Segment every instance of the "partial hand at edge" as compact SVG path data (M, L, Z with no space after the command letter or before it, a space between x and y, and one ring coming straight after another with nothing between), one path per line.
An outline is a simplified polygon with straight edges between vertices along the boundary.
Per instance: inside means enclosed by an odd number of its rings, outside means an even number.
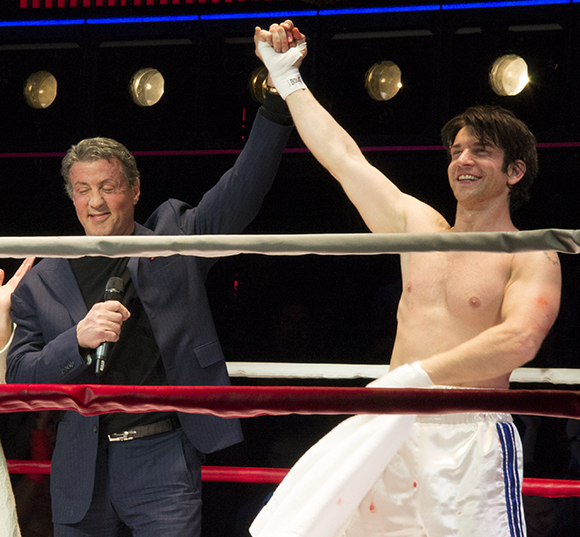
M12 322L10 316L12 294L20 282L23 277L34 264L35 258L30 257L25 259L10 280L4 284L5 272L0 269L0 349L4 348L12 333Z

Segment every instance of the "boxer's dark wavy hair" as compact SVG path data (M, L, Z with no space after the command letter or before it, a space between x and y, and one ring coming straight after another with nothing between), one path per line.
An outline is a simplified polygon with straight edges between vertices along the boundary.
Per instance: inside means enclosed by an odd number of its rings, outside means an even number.
M502 171L507 172L508 166L518 160L522 160L526 166L526 171L522 179L515 184L510 186L509 198L511 211L517 209L521 204L529 199L529 190L538 172L538 160L536 147L537 143L536 139L527 126L510 111L495 105L483 105L468 108L465 112L451 119L443 128L441 132L442 140L450 158L450 149L454 142L458 132L465 126L484 146L491 143L504 151L504 158Z
M62 161L61 166L61 173L64 180L64 187L67 194L72 200L73 194L73 189L70 180L70 170L73 165L78 162L94 162L100 160L105 160L110 161L114 158L118 159L122 166L122 171L126 178L129 190L133 189L136 185L140 177L135 158L124 145L110 138L98 137L83 140L77 144L70 147Z

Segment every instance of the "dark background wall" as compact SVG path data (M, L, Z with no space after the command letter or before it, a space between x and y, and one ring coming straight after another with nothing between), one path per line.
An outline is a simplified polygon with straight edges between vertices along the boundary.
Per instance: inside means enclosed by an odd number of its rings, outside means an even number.
M163 156L144 152L241 149L259 106L247 91L250 74L260 64L253 51L252 28L284 19L286 11L314 11L313 15L292 17L309 38L309 53L301 72L312 91L363 148L380 148L366 153L368 159L407 192L427 201L452 220L454 205L446 180L446 155L439 147L439 130L446 120L469 105L495 103L508 107L529 124L539 141L540 172L529 203L514 215L519 228L578 228L580 134L579 111L578 26L580 8L575 4L483 9L444 10L392 13L322 15L318 10L411 5L405 2L325 2L281 0L164 5L158 0L153 6L97 8L37 8L16 1L0 6L0 21L112 17L265 13L245 19L83 25L0 27L0 233L6 236L71 235L83 233L70 202L61 189L60 157L73 142L96 135L116 138L136 153L142 176L142 196L136 211L141 223L163 201L171 196L195 204L233 163L236 154ZM399 290L398 258L392 255L331 257L318 256L280 257L246 255L222 259L211 272L208 287L227 360L386 363L396 326L395 311ZM307 152L286 152L273 189L248 233L351 233L368 231L338 185ZM336 418L290 417L245 420L247 442L207 461L240 465L284 466L289 464L336 422ZM562 311L550 337L531 367L578 367L579 265L575 256L563 254L564 288ZM271 485L207 484L207 535L241 535ZM522 432L543 431L529 449L527 477L578 477L563 419L521 424ZM487 83L488 68L498 55L514 52L523 56L530 66L532 82L518 97L496 97ZM389 102L373 102L364 90L364 75L371 64L383 60L395 61L403 72L403 90ZM573 535L563 525L576 503L530 500L530 535ZM156 67L166 79L165 95L154 108L138 108L129 97L128 84L133 72L143 67ZM46 68L59 80L56 103L44 111L29 108L21 93L28 74ZM304 148L298 136L293 135L287 148ZM3 437L8 457L19 448ZM10 272L19 261L5 259L0 264ZM223 516L224 497L229 503L228 516ZM536 511L548 512L546 524ZM550 146L570 142L569 148ZM239 385L260 382L236 380Z

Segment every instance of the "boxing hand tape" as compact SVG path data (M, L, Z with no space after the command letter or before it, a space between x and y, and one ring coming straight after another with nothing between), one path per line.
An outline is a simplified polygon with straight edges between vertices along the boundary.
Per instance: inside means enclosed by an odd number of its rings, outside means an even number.
M302 57L301 51L307 46L305 42L291 48L286 53L279 53L275 52L272 46L262 41L258 43L258 50L277 90L284 101L288 95L300 89L306 89L306 86L301 77L298 67L294 66Z

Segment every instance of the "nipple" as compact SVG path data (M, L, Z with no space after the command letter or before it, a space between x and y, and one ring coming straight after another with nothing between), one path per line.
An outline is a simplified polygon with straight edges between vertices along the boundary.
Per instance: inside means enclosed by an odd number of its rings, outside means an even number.
M469 299L469 304L474 308L478 308L481 304L481 302L479 298L475 296L474 296Z

